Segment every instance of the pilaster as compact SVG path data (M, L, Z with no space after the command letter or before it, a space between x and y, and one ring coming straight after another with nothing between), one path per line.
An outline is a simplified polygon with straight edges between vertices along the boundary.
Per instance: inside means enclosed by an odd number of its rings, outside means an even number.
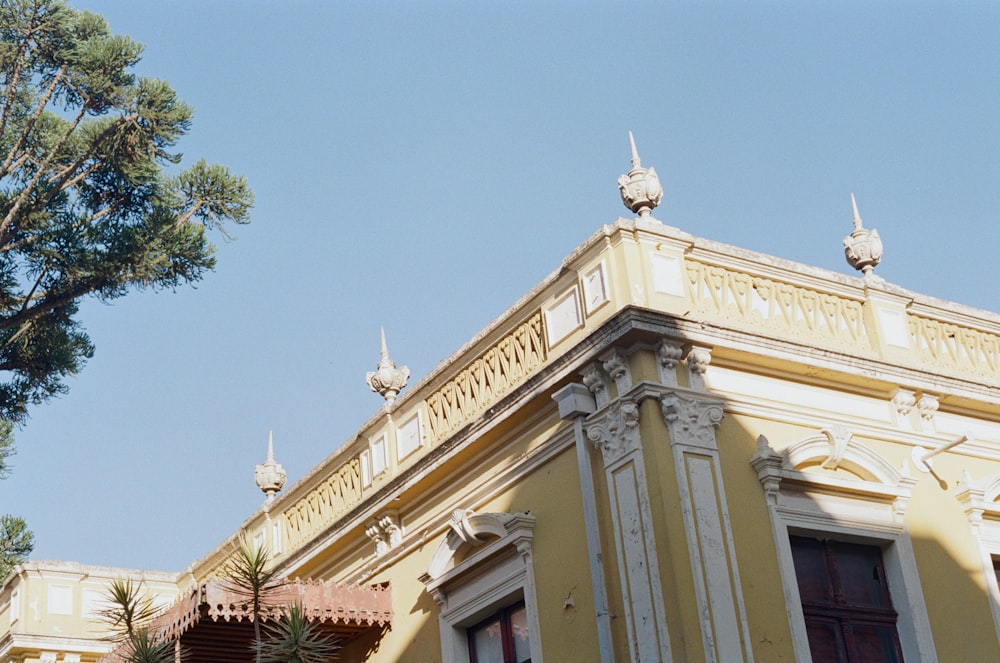
M697 604L705 660L714 663L733 663L753 660L749 629L740 581L720 463L716 431L723 420L723 401L714 395L667 388L659 397L661 412L668 431L677 477L681 508Z
M632 662L667 662L671 660L670 645L659 565L639 423L640 411L637 401L623 394L588 418L585 425L586 434L601 454L609 496L628 640L629 655ZM614 357L615 361L604 360L618 388L632 386L627 363L621 353L615 351L606 356ZM613 372L623 370L625 374Z

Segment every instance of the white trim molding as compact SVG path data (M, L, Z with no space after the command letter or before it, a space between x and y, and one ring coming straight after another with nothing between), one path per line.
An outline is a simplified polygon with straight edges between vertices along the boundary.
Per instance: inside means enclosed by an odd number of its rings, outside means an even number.
M526 608L532 661L541 663L542 653L532 556L532 547L535 518L527 513L475 513L469 510L458 509L453 512L448 533L438 547L427 570L420 579L440 608L439 621L442 649L442 663L460 663L468 661L469 649L466 629L499 610L523 600Z
M905 463L900 470L859 441L846 428L834 426L792 443L780 453L773 449L765 436L759 436L756 450L749 460L765 492L777 552L796 660L810 661L811 657L789 538L792 534L880 546L894 607L898 614L897 631L905 660L936 663L937 657L909 534L903 518L915 481L909 476Z
M972 479L968 472L963 472L963 476L957 487L956 496L968 517L973 536L978 544L985 582L985 587L998 637L1000 637L1000 592L997 575L994 569L994 559L1000 559L1000 472L976 480Z

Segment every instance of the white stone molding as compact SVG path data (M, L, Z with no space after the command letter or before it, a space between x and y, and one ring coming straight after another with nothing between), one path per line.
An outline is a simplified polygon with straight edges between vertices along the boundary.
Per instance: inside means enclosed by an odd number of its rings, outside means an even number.
M631 372L629 367L628 360L624 353L619 348L614 348L600 357L602 361L602 366L609 376L614 381L618 395L624 395L632 386Z
M582 382L590 391L594 396L595 401L598 408L605 406L610 400L609 379L600 362L593 362L585 367L581 372Z
M830 428L792 443L778 453L764 435L759 436L757 448L749 461L763 488L775 541L796 660L811 660L789 537L790 532L801 535L848 540L880 546L894 607L899 615L897 626L904 659L935 663L937 657L909 535L903 517L916 480L909 476L906 463L899 470L869 447L843 431L835 432Z
M680 494L681 506L700 622L702 641L707 661L722 663L750 662L754 660L728 508L715 433L723 418L723 401L716 396L669 390L660 395L661 414L668 429Z
M671 342L667 339L663 339L656 348L656 353L658 361L658 367L660 382L664 385L675 388L678 384L676 370L680 362L683 352L681 347Z
M56 663L57 657L57 652L49 651L42 651L39 658L39 663Z
M968 518L973 535L979 547L981 564L992 615L997 633L1000 638L1000 590L993 564L995 559L1000 558L1000 472L975 480L965 471L956 491L956 497L961 504Z
M630 658L633 663L644 661L671 661L670 645L654 529L639 426L639 409L635 400L619 399L588 418L585 428L588 437L602 453L613 524Z
M931 433L936 432L935 415L939 407L939 401L938 396L924 392L917 401L917 408L920 414L922 430Z
M460 663L468 660L469 653L466 629L504 607L523 600L526 608L532 661L542 661L542 654L532 557L532 546L535 518L527 513L476 513L458 508L449 521L449 531L434 553L427 571L419 578L440 608L439 621L442 646L442 663ZM460 552L465 553L460 561L455 562Z
M63 663L80 663L81 659L80 654L76 653L65 653L63 656Z

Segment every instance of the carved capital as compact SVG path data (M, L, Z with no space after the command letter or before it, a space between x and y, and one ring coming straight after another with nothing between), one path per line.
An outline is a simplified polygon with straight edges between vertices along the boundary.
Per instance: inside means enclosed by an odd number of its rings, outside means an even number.
M720 402L702 400L683 395L677 392L668 392L660 397L661 412L671 436L671 444L684 444L713 449L717 448L715 431L720 425L723 418L723 409Z
M765 496L769 503L777 504L780 493L780 486L782 478L780 470L783 462L783 457L773 449L764 435L759 435L755 452L750 459L750 463L756 474L765 492Z
M897 415L902 418L910 414L916 404L915 392L902 388L898 388L894 393L891 401Z
M694 346L689 351L685 359L689 370L691 385L692 389L703 391L705 390L705 377L708 367L711 362L711 351L709 348Z
M627 454L641 448L641 438L638 425L639 421L639 412L638 405L632 401L624 400L618 402L599 417L586 428L588 437L602 453L605 465L610 465Z
M583 384L587 387L594 396L596 404L598 408L602 407L608 403L610 399L609 390L609 381L607 376L602 367L598 362L594 362L585 367L581 372L582 380Z
M661 383L668 386L677 386L677 381L676 370L683 353L682 348L673 344L664 338L657 347L656 352Z
M618 348L614 348L609 352L602 356L602 364L603 368L614 382L619 395L626 393L632 386L631 374L626 356Z
M923 393L917 401L916 406L921 418L921 424L924 430L932 433L935 429L935 415L939 407L939 401L938 396L926 393Z

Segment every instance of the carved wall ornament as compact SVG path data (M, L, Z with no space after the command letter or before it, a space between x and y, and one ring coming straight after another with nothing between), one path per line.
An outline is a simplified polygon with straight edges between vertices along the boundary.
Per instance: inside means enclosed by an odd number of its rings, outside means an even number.
M853 438L853 434L843 426L835 425L821 431L828 441L830 446L830 451L826 459L822 461L821 465L824 469L833 470L837 469L843 458L849 444Z
M639 427L639 411L638 406L634 401L622 400L613 405L606 411L595 418L586 428L587 436L601 452L606 466L621 458L630 452L641 448L641 441Z
M863 228L855 198L852 192L851 197L853 212L854 231L843 239L846 261L854 268L863 272L866 277L872 274L874 267L880 262L883 252L883 246L877 231Z
M912 411L916 404L916 397L915 392L902 388L898 388L894 394L891 401L894 406L897 413L900 417L906 417Z
M609 352L602 356L602 366L609 376L615 383L618 395L624 394L631 388L632 384L631 375L627 358L620 349L614 348Z
M693 444L697 446L716 448L715 431L721 424L724 414L721 402L697 399L675 392L668 392L660 397L661 412L670 433L672 443Z
M632 168L627 175L621 175L618 180L621 197L625 206L641 218L648 218L652 209L656 207L661 201L663 190L654 168L642 168L632 132L630 130L629 137L632 156L631 160Z
M375 543L375 556L382 556L390 550L401 545L403 532L398 511L390 510L379 515L366 526L366 535Z
M705 377L708 367L711 362L711 350L708 348L695 346L690 348L685 359L686 364L688 365L691 385L691 389L701 390L705 390Z
M661 383L670 386L677 386L677 382L676 369L679 364L683 352L681 347L672 343L666 339L662 339L656 349Z
M385 338L384 327L381 332L381 358L377 365L377 371L367 373L366 380L372 391L378 393L384 397L387 403L393 403L400 390L406 386L411 372L407 366L397 367L394 361L390 358Z
M602 407L610 401L609 386L609 380L601 364L597 362L593 362L585 367L581 373L583 383L590 391L594 396L595 401L598 408Z
M922 393L917 401L916 406L921 418L921 424L925 431L933 432L935 429L935 423L934 418L939 406L939 401L938 396L926 393Z

